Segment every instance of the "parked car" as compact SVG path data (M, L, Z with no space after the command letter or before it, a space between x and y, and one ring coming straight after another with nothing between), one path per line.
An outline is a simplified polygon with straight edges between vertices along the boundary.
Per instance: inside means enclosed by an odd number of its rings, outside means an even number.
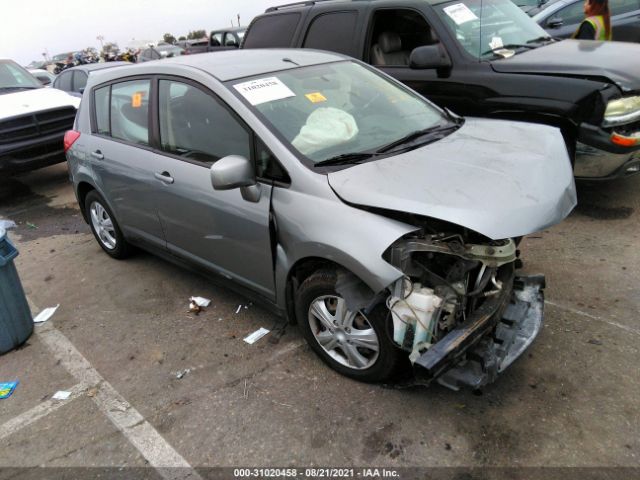
M194 54L212 52L239 48L246 32L246 27L231 28L215 30L211 32L208 38L178 42L178 44L185 49L185 54Z
M566 149L560 131L549 126L485 119L464 119L442 110L399 83L363 63L341 55L312 51L278 49L263 51L242 50L181 57L111 70L89 80L74 130L67 133L66 144L71 177L81 210L102 249L113 258L125 258L134 244L223 278L289 320L296 320L313 350L336 371L363 381L381 381L412 361L425 383L436 379L455 388L463 384L478 387L494 379L531 344L542 323L543 277L517 277L519 251L513 238L539 231L562 220L576 204L576 193ZM150 125L149 111L157 113Z
M0 59L0 175L11 174L34 169L65 161L63 150L63 140L64 132L72 127L78 105L80 100L65 93L50 88L46 88L31 74L12 60Z
M185 50L182 48L174 45L164 44L142 50L139 54L137 60L139 62L144 62L179 56L184 54Z
M575 166L575 177L594 179L614 178L640 172L640 63L628 60L640 57L640 44L579 41L571 40L556 42L537 24L509 0L372 0L365 2L309 2L273 8L251 21L242 48L268 48L289 47L322 49L349 55L372 64L426 96L437 104L460 114L544 123L561 129Z
M41 69L28 69L29 73L31 73L42 85L46 86L50 86L55 79L56 79L56 75L45 70Z
M124 61L121 62L116 61L112 62L94 63L76 66L62 72L55 80L52 86L53 88L65 91L71 95L81 98L88 80L89 75L93 72L100 71L106 69L131 64Z
M580 0L550 0L545 3L526 10L529 15L552 36L560 38L567 38L571 37L585 18L584 9L584 2ZM613 41L640 42L640 0L609 0L609 5L611 17Z

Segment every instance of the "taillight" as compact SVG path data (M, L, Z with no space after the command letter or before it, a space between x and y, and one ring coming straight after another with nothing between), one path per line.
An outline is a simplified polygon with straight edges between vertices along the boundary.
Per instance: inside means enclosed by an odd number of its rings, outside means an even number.
M70 130L65 132L63 144L64 146L64 152L66 153L72 146L77 140L80 136L80 132L72 130Z
M613 143L625 147L632 147L640 144L640 136L630 136L632 137L622 135L614 132L610 138Z

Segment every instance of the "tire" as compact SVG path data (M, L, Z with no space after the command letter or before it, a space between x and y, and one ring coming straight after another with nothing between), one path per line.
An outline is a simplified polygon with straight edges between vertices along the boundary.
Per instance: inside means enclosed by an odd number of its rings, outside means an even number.
M90 227L98 243L105 252L114 259L125 259L131 254L132 248L125 239L113 214L109 207L102 197L94 190L87 194L85 201L85 210L87 214Z
M336 371L353 379L365 382L380 382L388 380L398 372L400 366L406 363L406 354L396 347L386 330L388 311L384 304L380 304L365 316L362 312L353 313L346 310L346 304L335 290L336 272L331 270L321 270L308 277L299 288L296 298L296 317L303 335L310 346L323 361ZM337 325L331 321L337 319ZM346 313L340 316L339 311Z

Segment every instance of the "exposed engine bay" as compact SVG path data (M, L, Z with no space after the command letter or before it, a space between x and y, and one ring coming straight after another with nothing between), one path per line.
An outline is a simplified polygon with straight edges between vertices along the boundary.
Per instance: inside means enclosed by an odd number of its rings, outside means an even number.
M511 239L493 241L472 232L427 233L423 230L396 241L385 254L386 259L406 275L391 287L391 293L386 299L394 342L409 354L409 358L415 368L417 378L428 384L435 379L446 386L456 389L463 385L478 388L490 382L526 349L536 336L542 324L544 276L516 277L515 270L522 266L515 241Z

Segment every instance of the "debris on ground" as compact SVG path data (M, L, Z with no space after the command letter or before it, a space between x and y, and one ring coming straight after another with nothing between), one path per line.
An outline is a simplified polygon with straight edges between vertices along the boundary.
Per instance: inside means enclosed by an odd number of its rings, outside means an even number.
M190 301L189 308L189 312L198 315L202 310L210 305L211 300L203 297L196 296L192 296L189 300Z
M589 339L587 343L598 346L602 346L603 344L603 342L597 339Z
M14 221L10 220L6 220L0 219L0 229L6 230L10 230L11 229L16 228L16 224Z
M87 395L87 396L92 397L92 398L96 396L98 392L98 389L95 387L88 390Z
M59 304L54 307L50 307L43 310L34 318L33 322L36 323L43 323L50 319L53 315L59 306Z
M16 380L12 382L10 382L0 383L0 399L5 399L12 395L20 381Z
M52 397L52 399L57 400L67 400L71 396L71 392L69 391L57 391Z
M175 375L177 379L181 379L191 372L191 370L190 368L186 368L188 369L181 370L177 372L176 373Z
M38 229L38 227L34 224L30 222L26 222L26 225L31 229Z
M238 307L235 313L237 314L241 311L242 307L242 305L238 305Z
M261 328L244 338L244 341L249 344L253 344L266 335L271 331L263 327L261 327Z
M244 386L243 398L246 399L248 399L248 390L247 379L245 379Z

